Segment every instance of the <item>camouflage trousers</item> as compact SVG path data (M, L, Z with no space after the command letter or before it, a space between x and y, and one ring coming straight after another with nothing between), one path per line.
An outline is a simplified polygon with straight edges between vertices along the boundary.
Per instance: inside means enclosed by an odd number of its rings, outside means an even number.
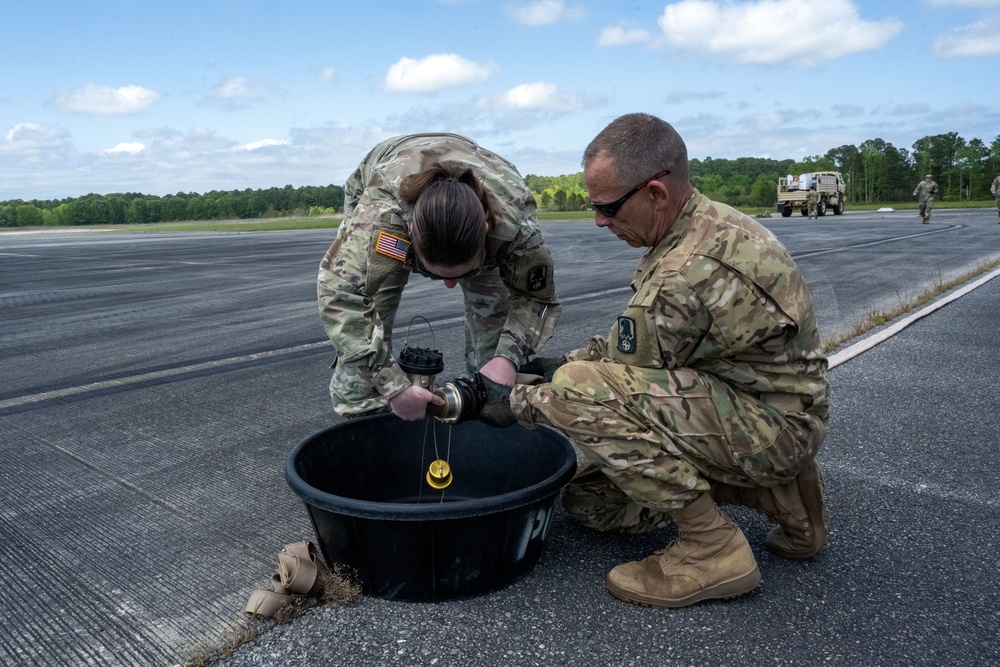
M996 198L996 203L998 211L998 215L1000 215L1000 196L999 194Z
M509 293L500 276L498 268L458 281L464 296L465 323L464 332L466 371L471 375L494 357L509 310ZM371 378L376 369L367 368L368 359L360 360L359 364L345 363L339 356L333 367L329 389L334 408L339 414L360 415L386 410L388 401L373 388ZM392 337L397 309L407 278L403 273L386 279L372 299L383 328L381 334L390 356L393 350ZM418 319L414 324L414 340L404 335L403 339L416 347L422 344L424 330L419 327L424 323Z
M688 369L651 369L606 362L574 361L559 367L549 384L515 386L511 396L511 408L522 426L546 423L569 435L588 463L565 489L563 504L574 519L594 529L636 533L667 525L670 514L709 490L712 480L739 486L775 486L795 478L801 465L814 457L827 431L827 421L804 413L783 413L756 398L735 391L717 378Z
M921 217L928 218L930 217L933 208L934 202L934 198L928 199L921 199L919 202L919 214Z

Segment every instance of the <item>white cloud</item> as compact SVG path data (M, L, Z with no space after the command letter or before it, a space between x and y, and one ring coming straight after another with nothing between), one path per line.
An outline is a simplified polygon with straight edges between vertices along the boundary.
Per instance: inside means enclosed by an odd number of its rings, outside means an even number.
M442 89L461 86L488 78L495 69L495 65L477 63L453 54L446 53L431 55L419 60L404 57L390 67L384 79L384 89L388 92L401 92L432 93Z
M480 98L476 104L481 108L510 110L539 109L558 111L567 111L581 106L581 100L573 95L560 92L555 84L540 82L535 82L516 86L497 96Z
M71 144L65 130L58 126L33 123L20 123L15 125L5 134L3 139L0 143L0 152L10 154L28 156L44 151L56 151L69 148Z
M98 115L118 115L138 113L161 98L160 94L155 91L135 85L129 85L116 88L91 84L81 89L73 91L60 91L52 99L58 108L75 113Z
M993 56L1000 55L1000 17L992 17L967 26L951 30L938 37L933 46L935 55L944 58Z
M316 73L317 78L321 81L326 82L332 81L335 77L336 71L335 67L330 65L326 65L317 68Z
M146 146L140 142L125 142L117 144L116 146L100 151L104 154L137 154L145 150Z
M674 90L667 94L665 101L672 104L681 104L692 101L700 101L717 99L725 95L721 92L708 90L704 91L680 90Z
M832 108L835 112L837 117L842 118L854 117L863 115L864 111L863 107L859 105L847 103L842 103L833 105Z
M611 26L603 29L597 41L598 47L611 47L646 42L650 40L651 36L647 30L639 28L627 28L623 26Z
M567 7L563 0L537 0L539 1L515 5L508 5L505 9L506 14L517 22L530 26L535 26L552 24L564 19L579 20L585 14L581 8Z
M274 83L262 78L251 78L243 76L235 76L227 79L220 83L206 96L201 100L204 104L228 110L247 108L251 105L264 99L269 95L281 92L280 88Z
M239 150L251 151L266 147L288 145L290 141L284 140L278 140L270 138L248 143L238 147Z
M799 0L760 0L739 4L702 0L683 0L667 5L658 22L669 43L679 49L733 57L739 63L768 65L788 62L799 66L812 67L820 65L827 60L859 52L879 49L903 30L902 22L892 17L875 23L861 20L856 5L849 0L826 0L820 3L804 3Z
M927 113L929 110L929 106L924 103L910 103L906 104L901 104L894 107L891 113L895 116L917 115Z
M985 8L992 7L1000 7L1000 0L929 0L929 4L939 6L954 6L977 7L981 7Z

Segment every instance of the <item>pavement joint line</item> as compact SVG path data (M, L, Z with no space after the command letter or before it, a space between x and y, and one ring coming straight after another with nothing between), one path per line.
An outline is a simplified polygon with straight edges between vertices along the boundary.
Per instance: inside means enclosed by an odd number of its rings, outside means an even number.
M232 365L323 348L329 345L329 341L323 341L223 359L153 372L16 397L0 401L0 410L18 407L44 401L69 397L110 388L118 388L149 381L158 380L199 371L217 369ZM977 288L1000 274L999 268L986 276L909 316L881 332L829 357L829 370L861 354L901 331L911 324ZM625 288L614 288L609 290L572 296L561 300L564 304L622 292ZM439 326L464 322L464 315L435 321L431 324ZM833 251L821 250L808 255Z
M329 341L322 341L262 352L184 366L176 368L139 374L132 376L96 382L12 398L0 401L0 410L15 407L97 391L110 388L118 388L149 381L162 379L199 371L208 370L280 356L318 349L330 345Z
M233 365L323 348L330 346L330 342L326 340L289 347L180 367L69 387L16 397L0 401L0 410L19 407L44 401L64 398L111 388L119 388L144 382L153 381L200 371L218 369ZM616 293L629 288L615 288L613 289L573 296L562 300L563 303L580 301ZM432 321L432 325L441 326L464 322L464 315Z
M899 236L888 238L852 245L843 246L835 248L828 248L798 253L790 253L796 259L802 259L820 255L840 252L862 248L914 238L961 229L965 225L952 225L947 227L921 231Z
M974 282L959 289L946 297L934 302L883 330L847 348L828 357L829 370L858 356L897 334L915 322L969 293L1000 275L1000 267Z

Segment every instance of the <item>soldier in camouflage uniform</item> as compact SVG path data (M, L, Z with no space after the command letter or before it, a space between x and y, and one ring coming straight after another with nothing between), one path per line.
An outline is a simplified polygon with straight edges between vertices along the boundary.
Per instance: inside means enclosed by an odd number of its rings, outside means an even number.
M599 531L641 532L676 523L680 537L663 552L613 568L605 584L616 598L645 605L679 608L706 599L731 597L753 590L761 579L755 558L741 529L717 507L727 503L752 507L777 524L767 538L768 549L786 558L812 557L825 545L828 531L820 473L814 458L828 430L827 366L807 285L791 256L772 233L751 218L701 195L689 182L686 146L670 125L647 114L631 114L615 120L591 142L584 155L584 176L599 227L606 227L633 247L647 247L632 281L633 296L606 337L593 337L587 347L568 353L547 384L518 384L511 391L484 380L487 399L478 418L495 426L550 424L570 436L589 463L566 488L563 505L576 520Z
M934 202L934 198L938 191L938 184L933 180L932 175L928 173L923 181L918 184L912 195L918 197L919 205L919 215L923 220L923 224L929 224Z
M426 389L413 386L393 356L391 341L393 321L403 289L412 271L443 281L448 288L461 285L465 301L467 366L470 373L478 370L501 384L513 385L516 368L550 339L561 309L554 288L551 258L537 222L535 199L512 164L463 137L451 134L423 134L393 138L374 147L345 185L345 211L338 235L321 263L318 278L318 301L322 322L337 352L329 391L337 413L348 417L390 409L404 419L424 418L428 401L440 405L444 401Z
M997 176L994 180L991 186L990 191L996 198L996 203L998 211L998 216L1000 216L1000 176Z

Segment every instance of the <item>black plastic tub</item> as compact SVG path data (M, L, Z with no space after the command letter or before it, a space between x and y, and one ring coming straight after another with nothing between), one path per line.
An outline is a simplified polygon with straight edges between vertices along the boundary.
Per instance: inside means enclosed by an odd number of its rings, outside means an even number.
M318 545L328 563L345 565L355 570L366 593L391 600L434 601L476 596L504 587L531 569L539 559L558 492L576 473L576 454L569 439L549 427L495 429L475 421L450 427L435 420L408 422L387 414L341 422L302 441L291 451L286 464L286 481L305 503L315 530ZM439 456L450 463L454 481L444 490L434 490L424 479L431 462L435 459L434 432Z

